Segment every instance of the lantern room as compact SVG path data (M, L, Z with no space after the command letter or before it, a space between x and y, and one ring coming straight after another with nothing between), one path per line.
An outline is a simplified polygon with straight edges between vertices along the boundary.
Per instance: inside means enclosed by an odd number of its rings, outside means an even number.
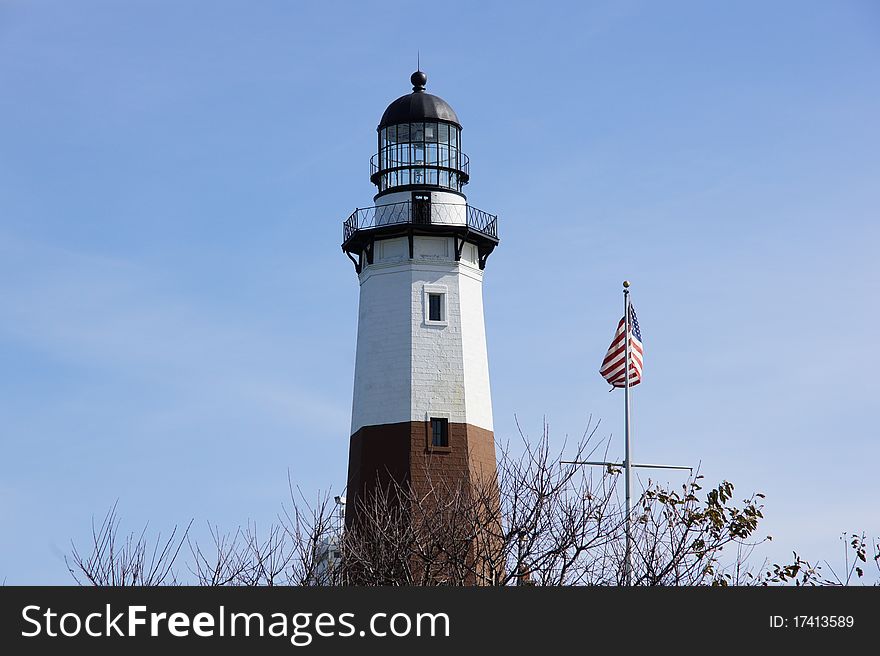
M378 188L377 198L387 193L417 188L429 188L460 193L469 179L469 164L467 156L461 151L461 126L454 110L442 98L425 92L427 77L423 71L416 71L411 77L414 91L392 102L385 111L378 127L378 150L371 160L371 180Z

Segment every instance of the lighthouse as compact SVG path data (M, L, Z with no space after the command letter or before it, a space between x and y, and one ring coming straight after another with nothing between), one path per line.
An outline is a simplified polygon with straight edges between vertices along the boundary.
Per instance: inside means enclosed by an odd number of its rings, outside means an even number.
M342 249L354 265L360 288L347 488L349 517L357 513L357 503L370 491L393 483L421 492L440 481L446 484L473 484L496 479L493 421L482 290L487 259L498 244L498 217L470 205L463 190L470 180L469 160L462 148L462 126L456 113L445 100L426 92L427 75L419 70L411 76L412 91L388 104L377 127L377 151L371 160L371 181L378 188L370 207L356 209L344 223Z

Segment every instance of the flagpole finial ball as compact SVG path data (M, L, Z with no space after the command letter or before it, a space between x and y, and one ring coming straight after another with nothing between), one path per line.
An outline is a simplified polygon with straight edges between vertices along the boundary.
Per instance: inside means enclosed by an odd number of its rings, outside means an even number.
M624 288L628 288L630 287L630 283L628 280L624 280L626 281L623 281L623 286Z

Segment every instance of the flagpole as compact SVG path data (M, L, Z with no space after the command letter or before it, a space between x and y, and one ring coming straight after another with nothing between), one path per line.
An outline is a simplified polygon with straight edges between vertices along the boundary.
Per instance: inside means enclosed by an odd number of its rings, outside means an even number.
M626 515L625 526L625 557L624 568L626 585L631 587L632 581L631 508L631 452L630 429L630 319L629 281L623 281L625 330L625 461L625 511Z

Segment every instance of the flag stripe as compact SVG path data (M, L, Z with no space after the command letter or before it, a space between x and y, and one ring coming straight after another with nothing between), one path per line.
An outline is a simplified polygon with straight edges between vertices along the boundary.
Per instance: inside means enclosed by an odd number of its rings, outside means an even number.
M608 355L602 365L601 373L608 369L609 366L616 366L617 363L625 361L625 350L623 346L621 346L612 353ZM640 368L643 360L641 348L637 348L636 343L632 338L630 341L630 355L631 361L637 361Z

